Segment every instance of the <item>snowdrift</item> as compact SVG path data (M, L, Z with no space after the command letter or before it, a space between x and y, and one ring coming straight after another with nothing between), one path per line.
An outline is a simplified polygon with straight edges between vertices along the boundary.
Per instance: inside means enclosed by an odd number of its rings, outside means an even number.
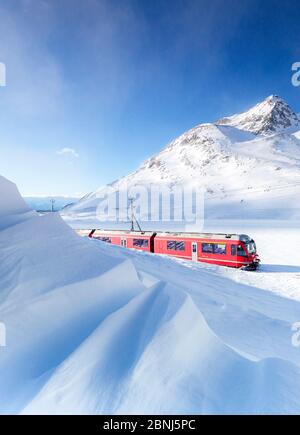
M0 413L44 414L81 413L85 414L152 413L159 414L172 413L300 413L300 351L291 345L291 324L300 320L300 303L296 300L290 300L255 287L241 284L238 278L215 267L190 264L148 254L131 251L78 237L55 213L42 216L28 212L16 189L7 180L0 178L1 201L0 207L0 320L6 327L7 347L0 347ZM19 220L12 223L9 217L19 215Z
M1 203L0 208L0 229L3 227L8 226L19 220L23 220L29 215L30 217L33 213L31 210L22 198L15 184L0 175L0 199Z

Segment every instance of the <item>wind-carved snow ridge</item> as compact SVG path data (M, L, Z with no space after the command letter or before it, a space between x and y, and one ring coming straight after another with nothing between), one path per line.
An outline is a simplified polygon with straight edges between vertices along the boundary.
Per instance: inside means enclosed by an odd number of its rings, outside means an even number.
M30 210L23 199L21 197L15 184L1 176L0 177L0 196L1 200L0 213L1 220L5 216L9 216L22 213L26 213Z
M17 222L21 219L24 219L27 215L30 216L34 213L28 206L25 202L20 195L18 190L15 184L0 175L0 199L1 203L0 208L0 229L5 226L12 225Z
M259 288L260 278L266 286L268 269L260 275L230 271L207 265L195 264L130 250L77 236L57 214L39 215L20 214L20 219L11 226L8 210L14 213L23 209L19 194L13 185L0 177L0 190L10 202L0 201L0 320L7 329L7 347L0 347L0 413L93 414L161 414L300 413L300 349L292 345L291 325L300 320L300 299L296 266L275 266L274 281L290 279L290 290L294 285L295 301ZM274 255L272 233L270 251ZM291 235L293 241L297 240L297 232ZM283 247L289 243L285 234Z
M297 199L300 193L300 124L298 115L279 97L271 96L247 112L224 119L215 123L201 124L193 128L174 140L156 155L147 160L134 172L109 185L117 190L142 185L165 185L170 187L195 185L204 188L205 219L299 219L300 211ZM65 210L64 216L71 225L100 225L95 218L97 207L101 201L97 196L101 191L101 198L108 189L104 187ZM284 200L285 207L281 207Z

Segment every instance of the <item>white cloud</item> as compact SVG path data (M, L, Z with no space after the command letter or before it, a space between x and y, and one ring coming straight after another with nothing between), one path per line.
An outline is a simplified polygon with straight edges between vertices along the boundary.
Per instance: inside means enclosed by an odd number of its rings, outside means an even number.
M58 156L59 155L63 155L68 157L79 158L79 155L74 149L70 148L66 148L66 147L57 151Z

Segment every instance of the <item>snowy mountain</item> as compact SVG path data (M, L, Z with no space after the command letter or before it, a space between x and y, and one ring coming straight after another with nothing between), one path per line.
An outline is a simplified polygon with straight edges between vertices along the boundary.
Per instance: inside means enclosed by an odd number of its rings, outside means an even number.
M201 124L183 134L168 145L161 152L147 160L134 172L112 184L116 190L129 186L158 184L163 183L171 188L180 184L186 186L190 184L201 186L205 188L205 214L207 218L238 218L246 214L250 218L287 218L300 216L297 198L300 191L300 125L299 118L285 102L278 97L271 96L245 113L226 118L216 123ZM96 197L106 192L104 187L85 198L73 207L68 208L66 218L71 221L91 219L100 200ZM281 207L284 199L285 207Z
M220 267L181 261L156 255L131 250L80 237L55 213L42 216L28 209L14 184L0 176L0 414L265 414L300 414L300 351L296 344L292 346L292 325L300 320L299 251L290 256L290 246L300 246L300 228L288 228L276 239L277 229L250 229L257 242L264 262L260 273L228 270Z
M267 134L279 132L291 127L300 127L300 118L290 107L284 100L277 96L271 95L265 100L244 113L239 114L224 118L218 121L217 124L222 125L228 125L243 130L249 131L255 134Z

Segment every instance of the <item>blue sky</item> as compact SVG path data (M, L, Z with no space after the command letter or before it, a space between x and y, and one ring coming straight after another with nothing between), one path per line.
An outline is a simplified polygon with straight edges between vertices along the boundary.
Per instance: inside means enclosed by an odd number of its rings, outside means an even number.
M7 87L0 87L0 173L16 182L23 194L83 194L132 171L146 158L157 152L171 140L194 125L244 110L271 94L279 94L288 101L295 110L300 112L300 89L291 85L291 64L300 60L300 5L298 0L278 1L274 0L1 0L0 5L0 61L6 64Z

